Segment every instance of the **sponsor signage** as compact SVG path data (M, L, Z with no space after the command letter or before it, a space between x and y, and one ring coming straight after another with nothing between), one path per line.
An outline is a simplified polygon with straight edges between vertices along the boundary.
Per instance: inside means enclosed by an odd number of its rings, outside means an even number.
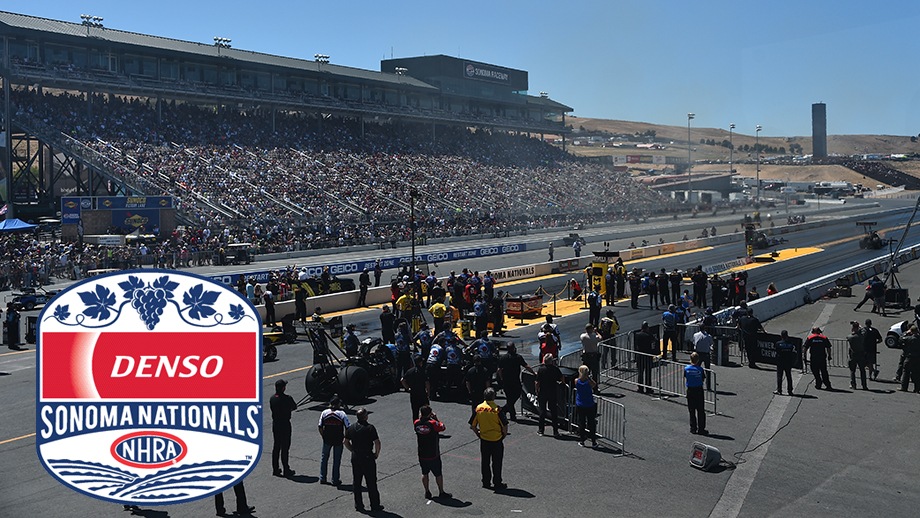
M708 276L716 273L721 273L731 269L737 267L747 264L750 262L749 258L740 258L738 259L732 260L712 265L708 265L703 268L703 270Z
M536 275L535 271L536 269L534 265L527 265L525 266L509 268L496 270L492 270L492 276L496 282L505 282L520 279L535 277Z
M150 230L159 225L159 211L152 209L115 209L111 211L112 225L114 227L126 229L132 231L137 229Z
M61 216L62 224L77 224L81 217L81 210L88 210L92 208L92 197L61 197Z
M416 255L416 263L432 263L447 262L471 258L501 255L526 251L528 246L524 243L515 244L498 245ZM329 266L330 273L337 276L361 273L366 267L369 271L373 271L375 263L373 260L323 265L311 265L305 266L307 275L319 277L325 266ZM227 284L235 284L240 276L253 277L260 283L269 281L270 270L261 270L259 271L244 272L212 276L213 280ZM384 270L398 268L412 262L412 256L380 258L381 268ZM302 267L297 265L298 270Z
M781 340L781 335L764 333L758 333L756 336L757 346L751 351L747 351L750 363L761 363L773 365L777 365L777 357L775 344ZM793 369L803 369L803 357L802 353L803 339L796 337L790 337L786 339L795 346L795 361L792 367Z
M234 290L199 276L168 270L147 269L93 277L62 291L43 309L38 321L36 443L38 457L44 468L62 484L85 495L125 505L162 505L193 501L224 491L243 479L257 465L262 448L261 322L252 305Z
M169 196L119 196L115 197L96 197L96 210L122 209L161 209L173 207L173 198Z
M503 83L507 83L510 81L510 77L509 73L489 66L467 62L464 65L464 77L471 79L476 79Z

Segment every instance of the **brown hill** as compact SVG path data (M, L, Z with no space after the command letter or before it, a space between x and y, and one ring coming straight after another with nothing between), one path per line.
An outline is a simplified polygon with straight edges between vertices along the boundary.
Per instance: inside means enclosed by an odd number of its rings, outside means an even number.
M669 147L657 154L680 156L687 156L687 128L683 126L669 126L649 123L575 117L567 119L567 124L572 126L574 132L570 139L577 138L581 135L602 132L633 135L651 130L655 131L658 140L667 140ZM911 142L909 136L875 135L828 135L828 153L846 155L866 153L876 153L883 154L920 152L920 143ZM694 145L694 160L728 160L728 149L719 145L711 146L699 143L701 139L711 139L718 143L729 139L729 129L692 127L690 139ZM802 146L805 154L812 154L812 140L810 136L768 137L761 135L760 144L777 148L784 147L788 151L792 142ZM637 153L635 147L607 148L580 148L573 145L572 152L588 156L616 155ZM753 147L756 137L736 130L731 138L736 150L746 144Z

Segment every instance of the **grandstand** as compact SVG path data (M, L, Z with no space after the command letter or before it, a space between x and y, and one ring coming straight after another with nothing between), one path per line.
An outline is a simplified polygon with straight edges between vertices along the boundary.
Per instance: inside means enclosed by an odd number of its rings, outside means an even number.
M565 225L575 221L626 220L671 208L661 196L622 173L582 161L541 140L546 133L565 135L565 114L572 109L544 96L527 96L527 72L444 56L383 61L380 73L328 63L328 59L309 61L16 14L0 11L0 30L4 37L2 71L9 154L5 155L10 199L15 210L30 217L54 213L63 194L83 196L133 194L174 196L179 224L208 229L225 242L251 241L268 250L404 241L409 237L409 186L420 192L414 203L421 237L490 233Z

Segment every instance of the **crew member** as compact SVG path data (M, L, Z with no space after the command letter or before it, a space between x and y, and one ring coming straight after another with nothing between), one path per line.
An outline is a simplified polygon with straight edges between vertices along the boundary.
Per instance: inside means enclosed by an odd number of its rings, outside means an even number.
M516 420L516 416L515 405L522 393L521 368L523 368L534 375L534 370L527 364L525 359L521 355L517 353L517 347L512 341L507 348L507 353L501 356L498 362L498 377L502 385L505 395L506 402L503 409L513 422Z
M811 334L807 337L803 344L804 352L810 352L811 369L815 379L815 388L820 389L824 386L828 390L832 390L827 369L827 361L831 359L831 355L830 351L832 346L827 337L823 335L820 327L814 327Z
M343 450L344 431L348 428L350 424L346 414L341 408L341 403L338 396L334 396L330 402L329 407L322 412L318 422L318 430L323 440L320 471L320 484L327 484L328 462L330 451L333 453L332 484L338 487L341 483L340 467Z
M279 477L289 477L294 475L295 471L289 468L289 451L291 444L292 429L291 424L291 415L297 406L293 398L285 393L287 382L281 378L275 382L275 393L270 399L270 407L272 415L272 427L273 437L272 460L273 475Z
M634 334L634 341L636 356L638 393L653 393L651 378L652 358L656 351L655 344L657 340L655 336L651 334L648 322L643 322L640 331Z
M431 386L428 379L424 366L426 359L417 354L414 359L414 367L407 370L401 379L401 383L410 395L410 402L412 413L412 420L416 419L420 408L429 403Z
M776 372L777 381L774 394L778 395L782 395L782 384L783 378L785 375L787 386L787 392L789 396L793 395L792 378L791 371L796 359L796 354L795 345L790 341L786 330L781 330L781 338L775 345L777 357Z
M439 490L438 499L449 498L453 496L444 490L439 444L439 434L446 429L445 425L438 420L437 416L427 404L420 408L419 418L414 421L414 428L417 439L419 463L422 471L422 480L426 499L431 499L432 495L429 488L429 472L434 475Z
M470 427L480 440L482 487L488 489L502 490L508 488L502 477L502 468L504 448L503 440L507 434L507 420L495 402L495 391L490 387L483 392L483 402L477 406Z
M557 366L553 354L547 354L543 360L543 364L537 369L535 387L539 409L538 435L543 436L545 429L545 420L547 407L548 405L550 414L554 437L559 437L558 426L558 394L557 390L559 382L565 384L565 378Z
M376 428L368 422L368 412L366 408L362 407L356 411L357 422L348 427L345 432L344 445L352 454L351 458L353 477L353 492L356 511L361 512L365 510L362 497L362 478L367 486L371 511L381 511L385 508L380 503L380 496L377 486L376 461L381 451L381 443Z
M706 378L704 370L700 367L700 358L698 354L694 352L690 356L691 364L684 368L684 374L686 382L688 411L689 411L690 425L691 433L705 435L709 433L706 429L706 421L705 402L703 388L704 379Z

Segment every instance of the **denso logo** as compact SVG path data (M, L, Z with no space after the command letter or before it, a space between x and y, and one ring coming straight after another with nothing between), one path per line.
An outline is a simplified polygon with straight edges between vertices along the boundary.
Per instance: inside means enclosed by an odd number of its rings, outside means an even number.
M153 469L167 467L175 464L182 460L187 454L187 447L184 441L174 435L162 432L152 431L142 431L128 434L118 438L113 442L110 451L114 459L128 467Z
M519 245L505 245L501 247L501 254L508 253L518 252L520 247Z
M130 356L122 356L118 355L115 359L111 374L112 379L132 375L137 378L148 377L190 378L200 374L204 378L213 378L219 374L223 366L223 358L219 356L208 356L202 360L200 356L193 355L182 358L178 356L171 357L161 356L141 356L136 359Z
M496 247L493 247L489 248L484 248L480 249L479 254L480 255L482 256L495 255L499 253L499 249Z
M125 505L160 505L195 501L238 484L257 464L262 450L262 413L261 324L255 309L240 293L217 281L182 272L148 269L92 277L63 291L50 300L38 318L36 444L39 459L47 471L64 485L85 495Z

